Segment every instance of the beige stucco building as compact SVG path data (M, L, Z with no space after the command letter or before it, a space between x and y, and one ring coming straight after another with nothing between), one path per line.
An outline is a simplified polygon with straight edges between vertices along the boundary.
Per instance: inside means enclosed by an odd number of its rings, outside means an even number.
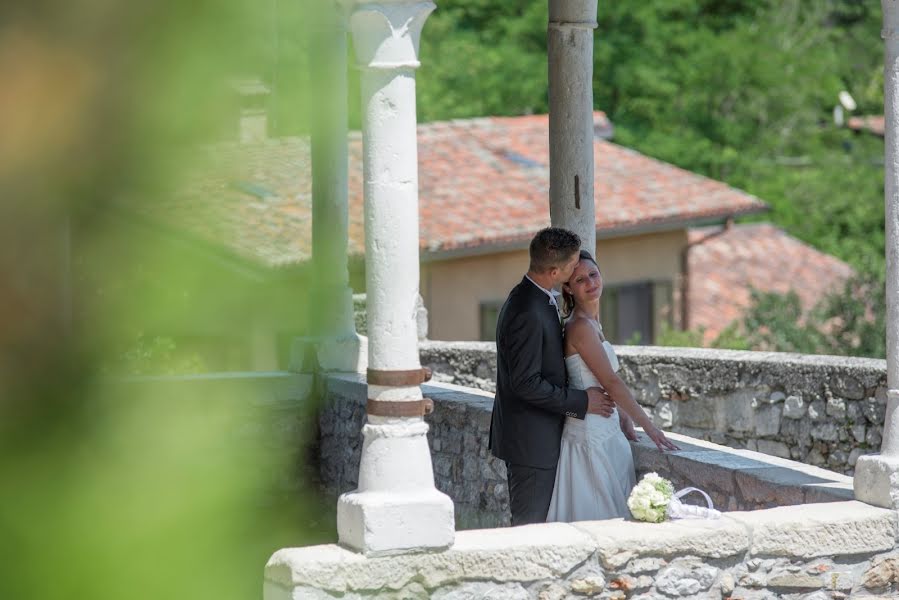
M548 118L544 114L519 117L493 117L422 124L418 126L420 289L428 314L429 338L437 340L493 340L496 314L507 294L528 269L527 244L535 232L549 224ZM312 194L309 141L305 138L266 138L209 146L202 151L196 177L178 194L154 204L146 218L183 239L199 240L198 249L216 265L248 286L265 285L267 302L246 306L247 315L235 319L226 342L233 345L245 338L245 349L235 355L249 356L253 368L284 367L292 337L302 335L310 319L327 315L327 307L307 306L308 264L311 254ZM683 291L698 306L697 298L711 297L729 319L739 314L728 292L741 284L731 276L728 290L707 289L723 280L702 269L728 269L721 252L708 264L688 259L699 242L737 217L766 211L766 204L749 194L610 142L612 127L601 112L594 115L595 185L597 255L605 282L601 316L606 334L615 342L653 343L664 325L681 328L687 317L691 327L717 328L716 317L705 302L702 319L690 318L693 308L682 303ZM354 292L365 292L362 146L360 133L349 134L349 279ZM727 249L752 257L753 273L765 272L766 255L748 252L769 238L783 241L785 234L771 228L733 238ZM822 256L805 249L814 271ZM208 347L215 334L204 330L199 336ZM769 268L772 282L779 276Z
M611 338L622 341L633 339L634 331L639 331L641 342L648 343L663 324L676 325L679 313L677 292L682 268L681 255L687 244L686 229L597 240L596 255L605 281L602 305L604 327ZM421 290L429 315L429 338L443 340L492 340L498 311L510 289L519 282L528 267L527 248L492 252L488 247L478 254L422 263Z

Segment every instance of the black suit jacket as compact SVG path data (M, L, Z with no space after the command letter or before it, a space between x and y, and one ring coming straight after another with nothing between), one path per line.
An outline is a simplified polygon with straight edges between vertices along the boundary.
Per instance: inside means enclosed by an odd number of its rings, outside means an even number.
M566 415L584 419L587 408L586 391L567 388L562 329L556 310L545 293L525 277L510 293L499 314L496 333L497 353L497 384L490 431L490 448L496 457L515 464L541 468L554 468L558 462L562 430Z

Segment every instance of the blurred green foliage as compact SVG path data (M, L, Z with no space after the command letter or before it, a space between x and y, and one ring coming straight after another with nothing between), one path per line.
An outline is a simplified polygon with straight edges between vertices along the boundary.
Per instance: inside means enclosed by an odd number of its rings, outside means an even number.
M245 0L127 3L104 0L36 0L0 9L0 326L0 599L242 599L260 597L264 562L276 548L334 541L333 501L320 498L304 452L313 432L310 412L277 413L242 386L224 386L214 394L188 381L109 382L101 372L128 352L147 360L126 370L186 370L172 342L163 339L167 324L204 320L206 328L228 331L253 303L265 302L256 288L208 281L209 265L172 248L162 249L122 227L123 218L178 188L191 168L190 147L232 137L238 99L228 92L228 79L271 73L291 96L278 108L302 126L309 92L303 66L316 49L304 47L303 29L308 3L262 3ZM281 283L289 290L302 291L308 284L301 274ZM135 334L147 321L157 326L134 346ZM273 28L292 31L291 43L272 35Z

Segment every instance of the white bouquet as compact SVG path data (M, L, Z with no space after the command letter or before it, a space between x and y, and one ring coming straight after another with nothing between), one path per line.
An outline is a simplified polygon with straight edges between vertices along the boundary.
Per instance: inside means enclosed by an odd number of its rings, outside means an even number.
M713 508L711 498L703 491L693 487L684 488L675 493L671 482L654 472L650 472L645 475L633 489L628 499L627 504L634 518L638 520L657 523L664 521L668 517L673 519L690 518L717 519L721 517L721 513ZM691 492L699 492L707 502L707 507L689 505L681 503L680 498Z
M632 490L627 502L629 508L635 519L650 522L660 522L666 519L668 507L674 492L672 483L654 472L646 474Z

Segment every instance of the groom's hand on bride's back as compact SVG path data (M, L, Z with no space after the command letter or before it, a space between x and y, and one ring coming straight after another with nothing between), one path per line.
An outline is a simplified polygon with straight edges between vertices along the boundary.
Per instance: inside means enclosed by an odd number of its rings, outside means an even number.
M601 388L593 387L586 390L588 399L587 414L599 414L604 417L610 417L616 405L606 391Z

